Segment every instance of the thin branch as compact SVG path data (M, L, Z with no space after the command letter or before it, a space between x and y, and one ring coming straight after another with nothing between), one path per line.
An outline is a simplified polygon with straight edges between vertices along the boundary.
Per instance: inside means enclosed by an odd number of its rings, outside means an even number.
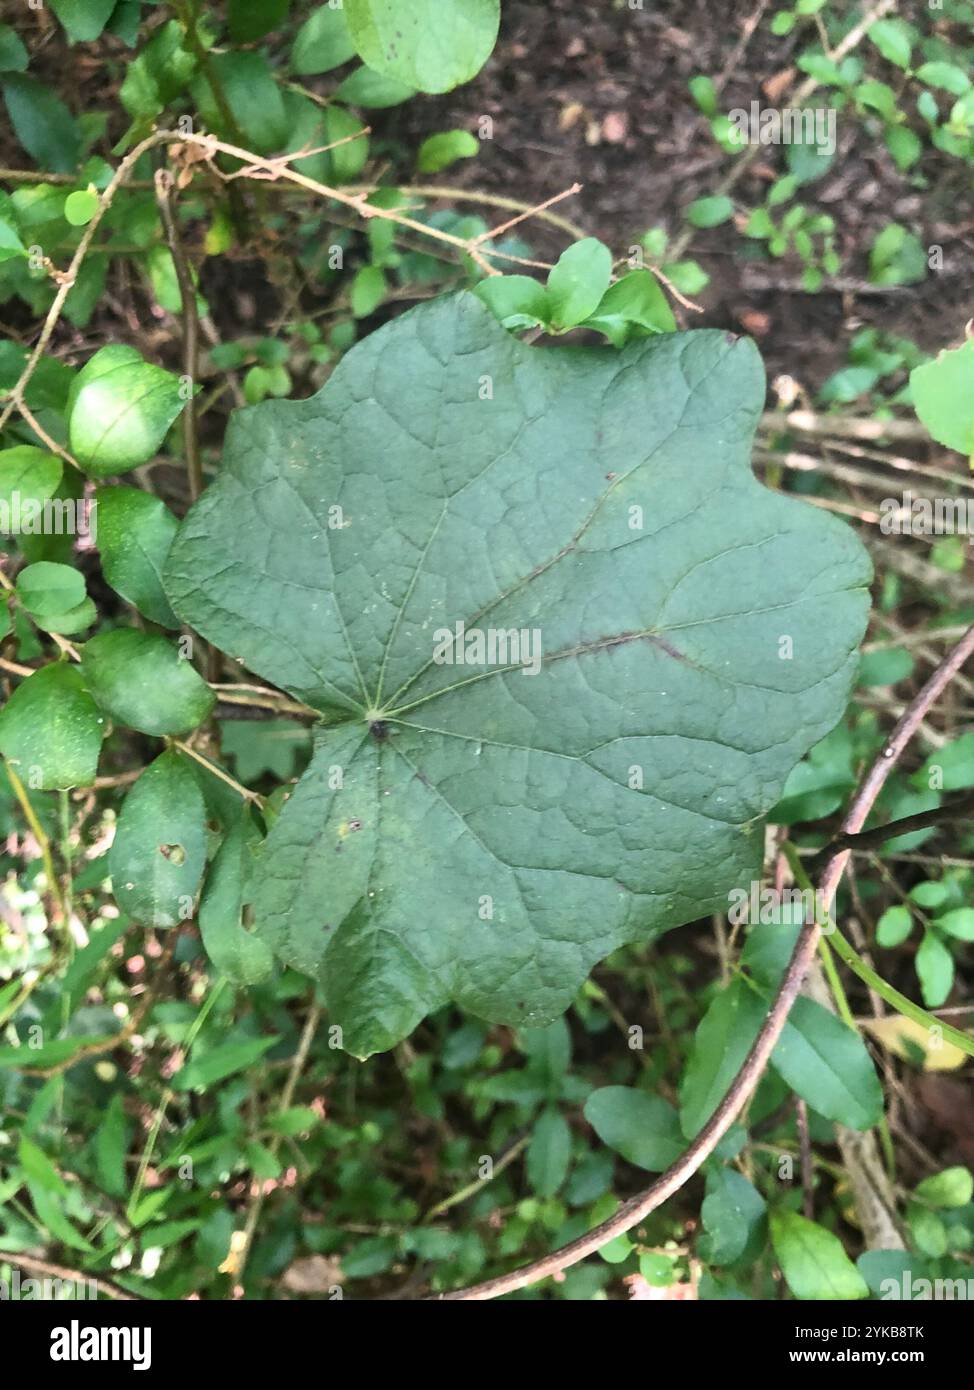
M568 188L533 207L525 207L514 216L502 223L480 234L472 240L478 245L498 237L523 221L546 210L556 203L570 196L576 195L582 190L582 185L576 182Z
M682 306L696 313L704 313L703 307L687 297L680 291L669 277L657 266L651 264L648 268L656 278Z
M65 301L77 278L79 271L100 224L110 207L117 191L127 180L129 173L145 152L159 144L181 138L174 132L163 131L155 133L139 143L122 159L110 181L98 199L98 205L84 231L67 270L61 278L59 286L46 317L39 337L16 383L10 390L7 404L0 414L0 431L4 428L15 409L24 412L26 387L47 347L54 329L61 315Z
M974 1036L940 1021L931 1013L907 998L881 977L867 962L862 959L833 923L828 921L829 945L854 974L898 1012L928 1030L939 1028L945 1041L951 1043L969 1056L974 1057ZM811 881L805 873L793 846L785 845L784 852L794 871L796 880L804 890L812 892Z
M518 1290L569 1268L637 1225L675 1193L679 1191L715 1149L752 1094L777 1043L816 952L821 928L816 920L803 925L777 994L747 1057L712 1115L679 1159L650 1186L622 1204L613 1216L559 1249L513 1272L451 1293L431 1296L438 1301L488 1300ZM974 624L958 645L950 652L908 706L852 800L842 824L842 833L851 834L861 830L886 780L932 706L974 650ZM851 851L841 850L830 859L823 872L817 899L829 911Z
M246 788L221 767L194 748L188 743L178 739L172 739L172 745L207 769L212 774L236 791L245 802L252 802L261 808L264 804L264 799L261 795Z
M0 1263L5 1262L26 1270L31 1274L75 1284L92 1283L98 1291L113 1299L121 1301L138 1301L140 1296L126 1291L117 1284L98 1275L94 1275L64 1267L36 1257L19 1252L0 1251Z
M874 848L902 835L952 822L957 819L967 819L974 810L974 793L943 806L904 817L879 827L853 834L842 834L836 837L815 855L807 866L807 870L813 874L838 852L845 849L858 851Z
M864 440L927 441L930 435L919 421L899 420L881 420L843 415L820 414L803 408L790 411L769 411L762 414L761 425L763 429L783 432L792 429L804 433Z
M270 157L262 157L238 146L218 139L211 135L186 134L172 137L188 144L193 144L212 156L218 153L226 154L251 165L254 173L261 170L352 208L364 219L377 218L390 221L452 246L471 257L486 275L495 275L499 273L470 239L464 239L400 213L368 203L364 195L351 195L342 190L325 185ZM518 258L504 254L503 258L513 260Z

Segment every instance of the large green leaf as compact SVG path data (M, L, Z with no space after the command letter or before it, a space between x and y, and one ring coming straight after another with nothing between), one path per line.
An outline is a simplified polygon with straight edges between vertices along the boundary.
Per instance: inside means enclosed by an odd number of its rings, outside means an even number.
M186 760L174 748L169 748L144 770L126 797L108 859L114 894L120 907L134 920L146 926L171 927L191 917L204 866L206 849L206 811L200 787Z
M836 1236L818 1224L788 1210L782 1209L770 1213L770 1226L772 1245L790 1289L798 1300L849 1300L868 1297L868 1287Z
M216 856L209 872L199 908L198 918L203 944L213 964L235 984L250 986L266 978L273 970L273 958L267 943L247 929L241 918L249 898L254 866L254 847L261 839L251 819L248 808L244 807L239 821L228 833Z
M41 789L59 789L90 785L95 776L104 730L104 722L77 669L64 662L56 662L39 669L18 687L0 713L0 749L27 787Z
M937 358L913 369L910 382L916 412L934 439L940 443L967 455L974 456L974 341L968 339L961 347L940 353Z
M181 525L163 579L176 614L251 669L323 712L311 765L270 832L254 906L257 927L282 959L319 978L347 1048L361 1057L394 1044L429 1011L451 999L490 1020L537 1025L560 1014L594 963L617 947L726 907L728 889L755 878L761 858L763 820L795 762L841 717L867 612L868 560L850 528L817 510L761 488L749 468L749 442L765 397L762 370L754 345L717 331L657 335L621 350L528 347L507 335L477 298L462 293L415 308L350 351L320 394L304 402L268 401L235 416L219 476ZM526 630L525 652L452 650L448 636L461 621L470 637Z
M850 1128L865 1130L877 1124L883 1116L883 1094L878 1075L861 1036L834 1015L811 999L798 998L772 1055L773 1067L791 1088L821 1114Z
M80 159L81 139L79 128L67 106L45 85L28 73L8 72L0 84L12 127L17 138L40 168L60 173L74 172Z
M125 471L149 460L159 448L170 426L183 409L185 402L179 379L163 369L144 361L138 351L125 345L115 344L100 349L85 365L73 381L68 402L70 443L72 450L89 476L101 478Z
M160 736L187 733L205 720L213 709L215 696L188 659L182 656L174 644L159 634L140 632L133 629L118 629L98 634L85 644L82 666L87 686L97 703L112 719L145 733Z
M319 5L302 25L295 38L291 52L291 61L294 73L300 76L327 72L349 60L355 54L355 46L349 33L343 8L334 8L326 3Z
M682 1079L680 1120L687 1138L694 1137L713 1113L748 1054L767 1012L767 1005L743 979L735 979L728 987L717 994L697 1028L689 1062Z
M347 0L344 6L350 35L361 58L370 68L401 80L425 92L442 93L470 80L486 62L496 42L500 16L500 0Z
M161 582L161 569L177 527L177 520L160 499L138 488L126 486L100 487L96 494L97 529L98 543L104 575L113 588L152 621L169 628L177 627L178 623L165 597Z
M621 1154L627 1161L650 1171L663 1171L679 1157L685 1146L676 1112L666 1100L631 1087L613 1085L594 1090L585 1103L584 1114L603 1142Z

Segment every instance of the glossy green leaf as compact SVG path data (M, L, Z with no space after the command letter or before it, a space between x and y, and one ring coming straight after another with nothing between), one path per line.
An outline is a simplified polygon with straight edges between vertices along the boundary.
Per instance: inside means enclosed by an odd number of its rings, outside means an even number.
M89 690L103 711L115 721L156 736L185 734L207 719L215 704L215 696L189 660L181 656L176 646L162 635L125 628L99 634L85 644L82 663L84 677Z
M234 43L247 44L258 40L281 26L287 18L291 0L228 0L227 14L230 36Z
M923 1179L917 1186L914 1193L915 1197L935 1208L941 1209L964 1208L974 1199L974 1176L967 1167L954 1166Z
M50 7L65 29L70 43L89 42L99 37L110 17L115 6L116 0L48 0Z
M681 1124L687 1139L695 1136L716 1108L747 1055L767 1012L767 1006L760 996L741 979L737 979L716 995L696 1031L692 1052L681 1083Z
M194 1056L173 1076L172 1085L175 1090L187 1090L211 1085L252 1066L279 1040L276 1036L243 1039L220 1044L198 1058Z
M13 223L6 218L0 218L0 265L7 261L21 258L27 255L26 249Z
M177 520L160 499L138 488L125 486L99 488L95 495L97 538L103 573L111 587L153 622L168 628L178 628L178 621L165 596L161 580L162 568L178 526Z
M81 572L69 565L46 562L40 562L28 566L18 574L16 587L18 596L26 608L33 614L41 618L64 613L82 603L85 597L85 582Z
M239 821L228 833L209 870L199 908L198 919L204 947L214 966L234 984L249 987L266 978L272 972L273 956L266 942L243 924L243 914L252 894L256 849L261 839L248 812L245 808Z
M385 297L388 288L385 276L379 268L373 265L366 265L359 269L353 279L350 289L350 304L353 315L357 318L367 317L377 309Z
M29 62L29 55L25 46L13 28L6 24L0 23L0 73L7 72L22 72L27 69Z
M894 905L886 910L877 922L876 935L877 944L885 948L892 948L898 946L910 936L913 925L913 920L909 909L903 905Z
M526 1170L530 1186L540 1197L552 1197L560 1189L567 1175L572 1145L570 1129L563 1116L556 1109L545 1109L535 1122L526 1156Z
M915 964L924 1004L929 1009L942 1007L949 995L954 981L954 963L950 950L934 930L926 929L917 952Z
M656 276L646 269L632 271L610 286L599 303L593 315L585 321L585 326L603 333L617 347L622 347L635 331L645 333L673 332L676 328L675 318Z
M609 285L612 267L611 253L603 243L594 238L586 238L573 244L564 251L548 275L547 294L552 323L558 328L567 328L583 322L596 311Z
M652 1172L661 1172L675 1162L686 1146L676 1112L673 1107L660 1097L627 1086L609 1086L594 1091L585 1103L584 1114L602 1141L631 1163Z
M179 22L173 18L160 26L138 54L127 66L124 80L119 90L119 97L122 104L132 117L145 120L154 116L186 86L196 66L196 57L184 46L185 34Z
M67 106L52 90L30 74L7 72L0 81L7 110L16 138L40 168L58 173L74 172L79 161L81 148L80 131Z
M69 434L71 450L89 475L100 479L127 470L153 458L185 403L179 379L162 368L145 362L135 349L113 344L98 351L84 366L73 382L69 399Z
M869 279L877 285L901 285L917 283L926 277L928 266L926 249L918 237L900 224L890 223L877 234L870 249L869 266Z
M375 72L367 66L361 66L342 81L334 93L336 98L351 105L377 109L382 109L401 104L416 95L416 89L408 84L386 74Z
M879 19L867 31L869 39L887 61L903 69L909 68L912 51L911 27L904 21L895 18Z
M912 398L917 415L936 441L969 456L974 456L974 340L968 340L959 348L942 352L932 361L915 368L910 377Z
M868 1297L869 1290L862 1276L849 1258L837 1237L820 1225L788 1210L771 1211L769 1218L772 1246L788 1286L796 1298L802 1300L850 1300Z
M65 200L64 215L69 224L73 226L85 226L93 217L99 206L98 194L86 189L78 189L70 193Z
M28 788L51 789L90 785L95 777L104 729L104 720L76 668L64 662L57 662L41 668L19 685L0 713L0 750Z
M501 275L486 278L477 285L474 292L488 306L505 328L514 329L536 326L547 322L550 315L547 291L538 281L523 275Z
M99 1181L104 1191L115 1197L124 1197L129 1189L125 1161L133 1127L126 1117L121 1092L116 1092L112 1097L94 1135L93 1145Z
M765 1201L752 1184L740 1173L729 1167L718 1167L707 1174L707 1192L701 1207L701 1218L706 1234L702 1255L707 1262L719 1265L732 1264L744 1254L753 1240L764 1231Z
M423 141L417 156L417 168L420 173L437 173L459 160L477 156L481 144L471 132L461 129L454 129L433 134Z
M356 1056L386 1048L451 997L479 1016L515 1024L548 1022L565 1008L593 964L618 946L726 907L728 887L756 876L762 851L762 819L795 761L835 723L845 706L867 609L868 561L851 529L818 511L761 488L748 467L748 445L765 393L754 346L717 331L659 335L622 350L530 348L508 335L473 295L437 299L396 319L348 352L319 395L305 402L267 402L232 421L218 478L183 523L166 563L165 589L177 615L253 671L325 713L313 760L267 840L254 908L258 928L281 958L323 981L329 1009ZM792 660L779 658L781 633L794 637ZM527 634L516 654L506 633Z
M291 52L291 65L295 75L302 76L327 72L354 57L355 47L348 29L344 8L325 3L318 6L298 30Z
M908 1201L906 1208L906 1218L911 1244L922 1254L938 1260L947 1253L948 1241L947 1229L943 1220L927 1205Z
M233 120L233 127L226 120L222 103L216 100L211 84L205 74L198 74L193 80L191 91L207 128L219 132L226 138L245 145L247 149L263 154L279 151L287 138L288 125L282 93L268 58L263 51L229 51L209 56L209 64Z
M373 69L394 76L424 92L443 93L473 78L487 60L496 42L500 16L500 0L345 0L344 7L349 30L359 56Z
M792 1089L819 1113L852 1129L867 1130L880 1121L883 1109L883 1093L877 1072L862 1038L836 1016L811 999L801 996L795 1002L772 1056L772 1066Z
M711 228L722 224L730 219L734 210L732 200L725 196L707 196L694 201L687 210L686 216L691 225L700 228Z
M30 445L20 445L0 451L0 531L15 532L28 525L33 526L39 522L43 502L53 497L57 490L63 474L63 465L60 459L44 450Z
M947 62L933 61L922 64L915 73L918 80L927 84L947 91L956 96L961 96L969 90L972 84L971 79L961 66Z
M86 631L96 622L98 615L93 601L86 597L81 603L65 611L44 616L32 615L36 624L44 630L66 636L76 635Z
M129 917L145 926L170 927L193 916L196 894L202 877L206 848L206 811L199 785L185 758L174 749L167 749L144 771L126 795L107 862L117 903Z
M331 104L324 113L324 127L325 143L335 147L328 152L333 180L339 184L356 178L361 174L368 156L370 138L366 135L356 135L363 127L363 122L356 114L339 105Z
M967 942L974 942L974 908L964 907L951 910L937 917L935 924L938 930L946 933L955 939Z

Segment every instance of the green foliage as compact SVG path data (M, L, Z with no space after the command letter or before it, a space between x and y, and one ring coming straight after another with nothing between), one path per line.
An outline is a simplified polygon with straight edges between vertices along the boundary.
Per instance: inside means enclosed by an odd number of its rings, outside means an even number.
M161 578L163 565L177 528L177 520L160 499L132 486L99 487L95 495L98 523L98 537L103 573L113 589L148 619L166 628L176 628L178 622L165 596Z
M415 0L406 8L392 0L346 0L345 8L349 31L359 56L372 69L405 82L419 90L436 93L447 91L473 78L490 55L496 39L500 16L500 0Z
M911 374L910 385L917 414L935 440L974 458L974 341L968 340L959 348L940 353L935 360L915 368Z
M69 437L72 451L90 476L102 479L133 468L153 457L185 403L178 377L152 364L146 363L137 351L121 344L102 348L85 365L73 381L68 402Z
M192 916L204 867L206 850L205 805L197 780L186 759L172 748L150 763L126 797L108 860L116 899L124 912L155 927L172 927Z
M103 719L77 671L62 661L39 669L20 685L0 713L0 751L28 786L47 789L89 785L94 779L103 735Z
M815 727L825 732L841 709L864 609L865 558L841 529L757 489L743 453L761 392L759 365L751 347L706 333L639 343L618 361L578 352L565 359L519 347L468 297L414 310L355 349L316 400L302 406L265 404L228 442L221 477L184 524L169 555L165 581L170 603L199 632L326 715L314 762L270 835L256 901L259 929L283 959L319 976L348 1047L359 1056L390 1046L449 996L492 1020L542 1022L564 1009L588 965L628 939L677 924L715 904L761 846L753 824L775 795L727 804L707 785L675 807L631 788L626 780L658 731L670 733L671 749L647 771L652 785L683 757L666 700L700 711L690 736L708 741L724 765L746 771L707 689L737 620L747 622L755 647L775 553L782 557L774 595L790 605L796 642L816 625L814 595L823 564L830 574L829 629L794 662L785 697L753 687L753 717L778 732L754 765L766 787L781 784ZM487 509L531 469L530 515L552 487L562 499L528 556L505 538L519 533L516 515L488 534L494 588L485 587L460 547L471 498ZM475 658L485 671L466 679L454 676L453 621L487 611L504 632L537 630L544 652ZM683 867L670 850L615 850L612 882L598 860L582 860L585 828L618 821L641 825L640 846L652 845L676 813L682 820L681 841L700 845ZM492 792L513 775L512 756L533 763L520 813L546 846L526 868L516 819L506 828L491 810ZM694 470L704 493L719 479L714 515L738 515L737 546L715 558L705 514L680 528L683 489ZM288 564L256 565L242 500L270 490L286 499L267 542ZM401 418L403 402L450 399L434 449ZM366 400L380 359L388 389L344 436L330 402L334 397ZM659 688L650 723L623 721L624 690ZM523 456L517 443L526 392L546 423ZM545 930L553 918L571 920L576 954L571 962ZM567 766L578 811L571 834L558 824ZM641 533L655 539L655 583L647 590L637 543ZM617 419L611 442L596 443L597 401ZM329 515L341 467L350 524ZM652 900L653 872L665 874L680 902ZM485 675L512 693L510 714L500 714ZM493 885L482 924L469 884ZM449 627L429 632L431 585ZM689 457L675 424L692 417L696 452ZM708 598L732 583L734 618ZM596 611L582 592L626 596ZM477 394L484 377L494 384L490 414ZM447 479L438 452L453 445L456 463ZM571 556L582 546L584 569L544 558ZM701 582L685 586L682 576L695 555ZM804 722L792 725L793 696L801 690ZM321 909L310 917L304 900L311 884ZM364 976L357 962L367 942L373 968ZM486 982L490 976L517 978L513 988ZM738 419L733 445L726 425L729 409ZM458 842L456 826L465 820L474 833ZM646 380L630 389L637 362ZM625 482L605 489L605 472Z
M98 634L85 645L82 670L87 687L106 715L139 731L155 735L176 735L189 732L208 717L215 704L215 696L187 659L180 654L175 646L160 635L140 632L132 629L119 629Z
M324 1298L446 1291L541 1257L590 1230L681 1157L726 1094L766 1018L810 906L790 899L785 866L813 865L898 716L972 615L963 526L878 528L906 486L959 510L974 442L971 342L964 341L962 197L974 159L969 3L949 0L935 25L890 11L838 58L860 15L823 0L765 13L729 72L702 42L671 133L602 123L643 16L607 6L624 41L604 62L598 25L575 46L521 44L527 20L511 6L495 62L465 97L429 102L480 73L498 38L498 0L231 0L225 5L56 0L0 23L0 91L8 119L0 204L0 856L0 1279L21 1251L110 1280L139 1299ZM960 1087L973 945L974 836L958 815L856 852L832 914L880 973L862 975L840 934L825 979L838 1012L800 995L755 1092L689 1183L591 1258L519 1298L888 1299L890 1282L968 1279L974 1239L974 1179L936 1110L914 1146L901 1141L917 1107L884 1116L885 1080L922 1099L926 1079ZM963 672L892 767L868 828L950 804L974 785L974 736ZM793 67L810 113L838 118L835 148L801 140L744 152L730 97ZM899 1249L872 1249L853 1150L890 1173ZM576 63L612 76L554 114L535 148L520 124ZM459 622L508 643L495 659L454 672ZM687 177L651 181L652 226L626 185L679 152ZM556 145L586 193L563 204L541 168ZM771 414L755 349L727 331L739 321L766 342L779 408ZM856 531L879 561L870 640L859 655L870 569ZM649 81L662 71L653 43L638 50Z
M841 1300L864 1298L868 1295L868 1288L863 1278L849 1259L837 1237L820 1225L786 1209L770 1212L769 1220L772 1243L789 1288L798 1299Z

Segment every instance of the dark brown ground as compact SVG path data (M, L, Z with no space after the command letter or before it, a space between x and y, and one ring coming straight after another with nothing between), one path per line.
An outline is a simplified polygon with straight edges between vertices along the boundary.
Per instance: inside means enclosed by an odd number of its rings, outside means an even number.
M687 92L687 79L700 72L720 81L757 0L646 0L642 12L605 0L504 0L500 38L492 58L475 81L441 97L419 97L386 121L373 121L406 139L457 126L476 130L479 115L492 116L495 134L475 159L454 166L434 181L501 192L536 204L579 181L584 190L556 209L608 243L617 256L652 225L663 224L673 238L682 228L681 210L696 198L712 193L730 165ZM835 217L844 278L866 282L869 242L888 221L900 221L918 234L924 245L942 244L946 269L916 287L852 295L829 290L812 296L799 291L800 266L790 260L752 269L740 258L754 246L726 226L695 233L691 251L712 277L699 297L707 312L693 322L751 331L758 336L771 374L785 370L812 388L843 364L845 344L857 326L871 323L910 338L931 351L960 336L966 316L974 312L974 215L970 169L933 150L904 178L884 148L854 115L839 115L838 152L830 173L799 196ZM771 4L741 57L727 73L719 108L788 104L786 97L772 99L764 84L785 78L795 55L810 44L809 30L778 39L766 31ZM734 191L735 204L746 212L762 201L769 182L783 167L780 152L770 147ZM529 236L550 260L564 245L563 235L534 221ZM898 89L905 78L864 44L870 73ZM927 30L933 12L908 0L897 11ZM772 292L752 288L756 279L772 278L779 287Z

